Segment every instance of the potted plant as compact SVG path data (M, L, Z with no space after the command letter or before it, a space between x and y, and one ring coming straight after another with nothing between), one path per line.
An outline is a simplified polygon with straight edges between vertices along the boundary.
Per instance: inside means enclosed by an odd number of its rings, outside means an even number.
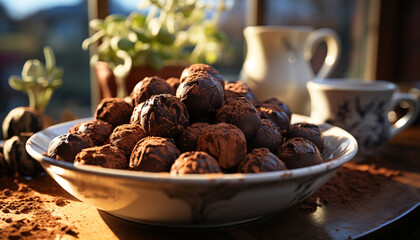
M3 149L4 159L0 159L0 175L3 170L9 173L17 173L29 178L38 176L44 173L42 168L37 161L32 158L25 150L25 144L28 138L34 133L41 130L52 122L49 118L44 115L45 109L50 100L54 90L62 85L62 80L63 70L55 65L55 58L53 50L49 47L44 47L45 64L37 59L31 59L26 61L22 70L21 76L9 76L9 84L13 89L24 92L29 96L29 107L23 106L12 109L7 115L2 123L2 129L5 140Z
M222 51L228 43L226 35L217 28L221 13L229 8L224 0L217 1L183 0L172 0L168 1L158 0L146 0L139 4L139 9L148 9L147 14L140 12L133 12L128 17L114 14L107 16L104 20L96 19L90 21L89 26L97 32L83 41L82 47L85 51L93 44L98 44L96 52L91 58L91 64L94 66L100 89L100 97L125 97L142 77L157 75L163 78L178 77L186 66L192 63L202 62L212 64L220 59ZM209 12L213 14L210 19L205 18Z

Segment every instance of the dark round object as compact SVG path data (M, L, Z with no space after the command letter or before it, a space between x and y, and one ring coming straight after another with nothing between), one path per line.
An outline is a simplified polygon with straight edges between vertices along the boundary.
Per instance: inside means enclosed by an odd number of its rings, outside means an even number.
M113 130L113 126L110 124L104 121L100 120L91 120L93 121L88 121L79 123L69 129L68 133L75 133L84 134L90 138L92 139L93 143L97 146L103 145L108 139L109 135L111 134Z
M303 123L296 123L291 125L288 132L287 137L288 138L300 137L308 140L315 144L318 148L321 154L323 152L324 146L322 131L318 125L307 123L301 122Z
M244 83L240 81L236 81L238 82L230 82L226 84L225 85L225 98L230 98L245 97L252 105L256 107L260 105L260 103L252 89L251 89Z
M286 104L278 99L276 98L272 98L270 99L269 99L263 102L264 103L274 104L281 108L288 115L289 119L291 119L292 112L291 111L287 104Z
M300 137L296 137L288 140L279 148L277 153L277 157L285 163L288 169L292 169L311 166L317 164L322 163L322 157L318 149L315 144L310 141Z
M245 136L241 130L234 125L225 123L218 123L207 127L199 138L197 144L197 151L203 151L208 153L217 159L220 166L225 169L229 169L236 168L239 164L244 158L247 152L247 149Z
M171 175L197 174L221 173L222 171L216 159L212 157L212 156L205 152L199 151L190 151L181 154L175 161L172 166L170 171Z
M48 156L55 159L73 163L76 155L83 149L86 148L93 147L94 145L93 141L88 137L84 135L73 133L65 133L67 134L60 135L54 138L50 143L48 148L47 155Z
M136 106L141 103L145 101L154 95L165 94L170 94L174 95L175 93L174 89L163 79L159 77L155 76L151 77L147 77L142 80L136 84L131 94L131 98L132 100L133 106Z
M130 123L139 123L146 134L150 136L174 137L183 131L184 128L188 126L189 122L189 117L186 106L175 96L168 94L162 94L158 95L154 95L143 103L136 106L131 117Z
M7 115L3 121L2 126L3 136L5 140L14 136L18 136L22 132L30 132L34 133L39 131L43 129L43 120L42 115L37 112L32 108L28 107L18 107L11 110Z
M261 118L264 118L269 119L275 124L276 124L282 133L286 133L289 129L290 121L290 119L285 111L281 108L274 104L270 103L263 103L258 108L261 114Z
M94 115L95 119L102 120L110 124L114 127L124 124L129 123L131 114L132 114L133 108L131 105L124 101L124 99L118 98L105 98L100 101L97 107Z
M283 170L287 169L285 163L282 161L275 155L266 148L260 148L256 149L253 149L251 153L247 154L244 160L240 164L238 168L238 172L243 173L257 173Z
M191 151L195 151L197 146L197 141L204 131L209 125L208 123L199 122L191 125L185 128L178 136L175 141L178 148L182 153L184 152Z
M269 119L261 119L261 124L260 126L254 135L247 141L248 143L248 151L251 151L252 149L263 148L268 148L271 152L276 153L278 148L283 142L283 137L282 135L275 124Z
M189 76L190 75L194 73L201 73L210 75L219 83L222 88L223 89L224 89L225 83L224 78L220 72L218 71L210 65L205 64L201 63L196 63L198 64L193 64L188 67L184 69L181 75L180 80L181 83L187 80Z
M4 155L4 165L6 172L13 173L18 173L22 176L28 178L33 178L45 173L45 172L41 165L27 153L25 146L27 141L32 134L28 134L20 133L20 136L14 136L4 141L3 153Z
M184 81L183 80L177 90L176 95L186 106L190 115L195 116L205 116L212 112L214 112L222 106L224 98L224 90L211 75L198 72L189 74Z
M159 137L154 137L150 136L142 139L138 142L134 148L129 161L129 168L133 170L141 171L156 172L169 172L173 163L178 157L180 153L171 139Z
M109 137L109 142L111 145L116 147L125 154L126 157L129 158L134 147L139 140L147 136L148 135L144 132L139 124L124 124L115 128Z
M261 119L259 114L256 108L244 97L240 97L238 98L232 98L226 99L223 106L217 111L216 116L216 121L219 123L223 122L235 125L245 134L246 140L253 136L260 126L261 124Z
M76 155L74 163L75 166L88 165L97 166L106 168L121 169L128 169L128 162L124 154L116 147L110 145L109 143L105 145L82 149L82 151Z
M179 87L180 83L180 79L175 77L171 77L171 78L166 79L166 82L172 87L174 91L173 94L175 94L178 87Z

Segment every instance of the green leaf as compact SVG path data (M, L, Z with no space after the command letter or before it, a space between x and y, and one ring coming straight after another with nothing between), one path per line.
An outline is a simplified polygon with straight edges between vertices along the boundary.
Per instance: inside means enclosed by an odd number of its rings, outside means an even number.
M47 73L52 72L55 66L55 56L53 51L51 47L47 46L43 49L45 60L45 65L46 71Z
M41 76L45 76L46 74L45 68L43 64L37 59L32 59L34 60L27 60L24 65L22 70L22 74L21 74L23 79L26 80L26 77L31 77L36 78Z
M90 21L89 24L90 27L95 30L104 30L105 28L105 24L103 20L101 19L94 19Z
M25 91L26 89L26 85L20 77L14 75L9 77L9 85L14 89L18 91Z
M104 20L104 24L107 25L113 22L115 23L116 22L123 22L127 19L126 18L124 15L118 14L110 14L112 15L108 15Z
M135 28L143 28L145 26L146 16L142 14L134 12L132 13L131 13L127 19L128 22L130 27Z
M146 57L147 64L153 68L153 69L158 70L162 69L163 67L163 61L161 57L158 53L152 51L148 51Z

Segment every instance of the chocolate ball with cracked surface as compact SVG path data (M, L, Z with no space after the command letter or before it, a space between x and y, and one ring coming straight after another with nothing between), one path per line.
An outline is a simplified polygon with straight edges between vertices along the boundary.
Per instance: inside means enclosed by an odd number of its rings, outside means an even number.
M116 147L125 154L125 155L128 159L134 147L139 140L145 137L147 137L147 135L143 130L139 124L124 124L115 128L109 137L109 142L111 145Z
M178 148L181 152L194 151L196 150L197 144L199 138L207 127L211 124L200 122L196 123L194 123L187 127L179 134L175 140L176 144Z
M133 170L141 171L154 172L169 172L173 163L178 157L180 153L172 139L165 138L159 137L148 136L140 140L135 146L132 152L129 162L129 168Z
M290 119L285 111L276 105L271 103L262 103L258 108L261 113L261 118L271 119L270 120L277 125L282 133L286 133L289 129L290 121Z
M220 72L210 65L201 63L196 63L198 64L193 64L188 67L184 69L181 75L180 80L181 83L185 81L188 77L190 75L194 73L202 73L210 75L219 83L223 90L224 89L225 83L224 77L220 73Z
M170 94L161 94L159 95L155 95L144 102L136 106L131 116L130 123L138 123L147 135L151 136L174 137L183 131L184 128L188 126L189 122L189 117L186 106L176 97Z
M187 151L189 152L182 153L175 161L172 166L170 171L171 175L197 174L221 173L222 171L216 159L207 153L200 151Z
M90 138L92 139L93 143L97 146L103 145L108 139L109 135L111 134L113 130L113 126L110 124L104 121L100 120L91 120L93 121L88 121L79 123L69 129L68 133L75 133L84 134Z
M170 94L174 95L175 93L174 89L163 79L157 76L152 76L154 77L146 77L142 80L136 84L130 96L132 100L133 106L136 106L141 103L145 101L154 95L165 94Z
M238 168L238 172L243 173L258 173L265 172L278 171L287 169L285 163L282 161L267 148L256 148L258 149L253 149L251 153L247 154L244 160L240 164Z
M278 128L270 119L261 119L261 124L259 128L253 136L247 141L248 145L248 151L251 151L252 149L261 148L268 148L271 152L276 153L278 148L283 142L283 137Z
M261 119L259 114L256 108L244 97L240 97L238 98L232 98L226 99L222 107L217 111L216 116L216 121L219 123L223 122L235 125L245 134L246 140L252 137L261 125Z
M282 146L280 146L277 153L277 157L285 163L288 169L292 169L311 166L318 164L323 162L322 157L318 149L315 144L308 140L300 137L296 137L286 141Z
M287 138L301 137L310 141L316 145L321 154L324 148L324 141L322 133L322 131L318 125L309 123L302 122L300 123L296 123L291 125L287 134Z
M88 137L82 134L72 133L65 133L67 134L60 135L54 138L50 143L48 148L47 155L48 156L55 159L73 163L76 155L83 149L86 148L93 147L94 145L93 141Z
M212 125L208 126L203 133L199 138L197 144L197 150L206 152L216 158L220 166L225 169L229 169L236 168L246 155L247 151L246 141L245 136L241 130L234 125L226 123L219 123Z
M30 132L34 133L39 131L43 129L44 122L41 114L36 111L30 107L18 107L11 110L3 120L2 125L3 136L5 140L14 136L19 136L20 133L25 132Z
M167 79L166 78L166 82L173 88L174 92L173 94L176 94L176 91L180 84L180 79L176 77L171 77Z
M83 149L81 152L76 155L74 163L75 166L88 165L97 166L106 168L121 169L128 169L128 163L127 159L123 153L116 147L108 144L101 146L97 146Z
M224 90L211 75L199 72L189 74L181 83L177 90L176 95L186 106L190 115L193 116L205 116L213 112L214 112L222 106L224 99Z
M291 119L292 113L288 105L276 98L273 98L269 99L263 102L264 103L274 104L281 108L288 115L289 119Z
M123 99L119 98L105 98L100 101L97 107L94 116L94 118L98 120L102 120L109 123L114 127L124 124L129 123L130 119L133 109L133 107Z
M225 98L230 98L243 97L247 98L250 103L254 106L256 107L260 105L260 103L252 89L251 89L244 83L240 81L235 81L237 82L230 82L226 84L225 85Z

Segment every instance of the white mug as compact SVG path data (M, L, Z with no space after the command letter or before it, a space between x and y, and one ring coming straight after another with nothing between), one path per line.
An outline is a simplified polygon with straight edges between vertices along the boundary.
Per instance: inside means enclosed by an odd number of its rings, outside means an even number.
M411 124L415 119L419 112L419 103L411 94L397 92L397 87L394 83L379 80L368 82L357 79L315 79L307 83L307 87L310 95L311 107L311 119L319 123L326 122L344 129L354 136L358 142L359 149L355 159L357 161L362 161L374 154L389 140ZM406 115L393 124L388 119L388 113L404 101L409 104L409 109Z
M327 46L327 52L322 66L314 78L324 78L329 76L337 62L340 52L340 41L337 34L334 30L328 28L314 29L308 26L251 26L244 29L244 35L247 47L247 54L240 75L240 80L246 83L255 93L258 98L263 101L275 97L284 102L287 103L293 113L308 115L310 110L309 101L309 95L305 84L313 78L315 74L310 64L311 58L319 43L325 42Z

